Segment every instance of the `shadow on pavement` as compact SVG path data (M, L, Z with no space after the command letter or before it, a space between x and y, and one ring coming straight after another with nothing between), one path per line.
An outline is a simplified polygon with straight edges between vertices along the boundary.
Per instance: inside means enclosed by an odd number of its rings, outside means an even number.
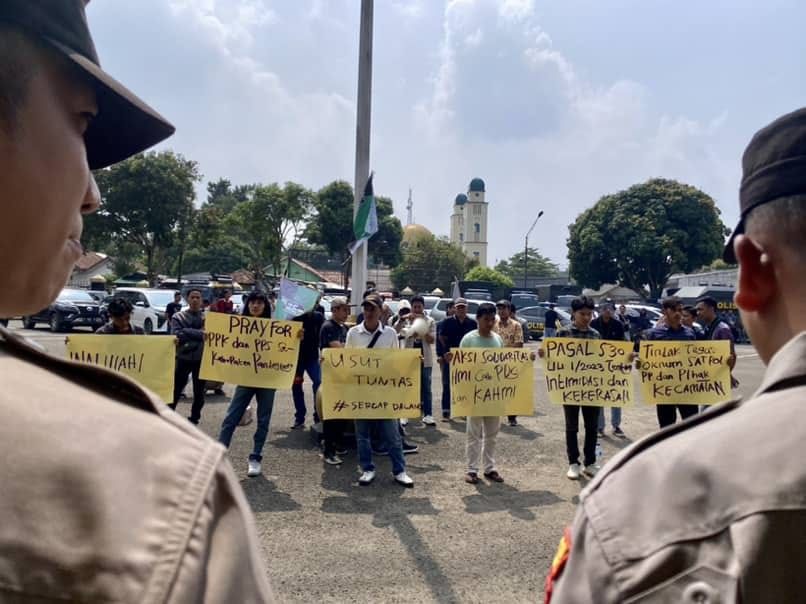
M518 426L512 427L506 425L502 425L501 430L502 433L513 435L527 441L532 441L543 436L543 434L525 427L524 425L520 424Z
M317 448L308 429L297 429L295 430L289 429L285 432L277 432L275 437L271 439L271 445L279 448L288 449L310 450Z
M286 493L279 491L273 483L261 475L253 478L247 478L241 481L241 485L252 508L255 513L262 512L282 512L293 511L301 509L301 505Z
M421 515L433 516L441 512L432 506L429 498L401 496L408 491L391 482L391 476L380 471L375 482L367 487L355 487L349 496L335 496L325 498L322 505L323 513L348 514L372 514L372 525L377 528L393 528L430 590L434 599L440 602L455 602L459 600L447 576L432 555L428 546L422 538L417 528L411 521L410 516Z
M463 499L467 512L472 514L505 511L517 518L524 520L535 520L535 515L531 508L554 504L563 500L552 492L543 490L519 491L508 484L491 484L483 482L477 485L478 494L464 496Z

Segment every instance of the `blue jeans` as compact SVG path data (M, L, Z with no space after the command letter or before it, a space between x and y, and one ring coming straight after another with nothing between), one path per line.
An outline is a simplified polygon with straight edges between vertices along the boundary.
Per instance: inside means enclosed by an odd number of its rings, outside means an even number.
M315 401L316 394L321 383L321 368L317 357L307 361L298 363L294 382L292 386L292 393L295 409L295 423L299 424L304 423L306 412L306 408L303 387L303 379L304 373L307 373L312 382L313 400ZM318 422L319 419L314 406L314 422Z
M432 388L431 384L432 372L432 367L421 366L421 394L422 416L432 416Z
M257 400L257 425L254 437L254 447L249 459L262 460L262 450L268 435L271 416L273 408L275 393L274 389L247 387L238 385L236 389L225 416L218 439L225 447L229 448L233 434L245 410L254 395Z
M392 464L393 474L398 474L406 470L402 446L402 440L399 430L398 420L394 419L371 420L363 419L355 419L355 428L360 468L364 471L372 471L376 469L372 461L371 433L372 427L376 429L383 444L387 447Z
M544 327L544 329L543 338L554 337L556 337L556 333L557 331L555 327Z
M611 422L614 429L620 427L622 411L621 407L611 407ZM598 430L604 430L605 426L605 409L606 408L602 407L599 415L598 422Z
M450 416L451 407L450 402L450 365L444 361L440 363L442 390L441 403L443 416L447 417Z

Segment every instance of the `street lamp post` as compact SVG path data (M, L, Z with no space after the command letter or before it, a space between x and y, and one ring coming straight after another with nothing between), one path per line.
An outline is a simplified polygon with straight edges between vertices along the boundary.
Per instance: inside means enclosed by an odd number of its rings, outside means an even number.
M544 212L541 210L538 214L536 218L530 228L527 232L525 236L524 263L524 282L523 286L525 290L527 287L528 265L528 239L530 234L535 227L538 221L542 216Z

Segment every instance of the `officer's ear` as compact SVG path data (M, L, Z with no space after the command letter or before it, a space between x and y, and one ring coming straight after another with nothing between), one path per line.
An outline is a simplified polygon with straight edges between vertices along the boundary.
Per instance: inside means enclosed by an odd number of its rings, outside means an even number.
M775 270L770 256L758 242L745 235L738 235L734 241L734 249L739 265L739 275L735 300L737 305L745 312L758 312L770 307L771 302L775 296L779 294Z

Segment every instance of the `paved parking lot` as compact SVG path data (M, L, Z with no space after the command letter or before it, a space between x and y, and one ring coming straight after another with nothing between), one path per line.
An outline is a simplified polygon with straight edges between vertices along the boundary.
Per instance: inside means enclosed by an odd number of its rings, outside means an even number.
M264 452L264 476L247 479L246 466L254 425L238 429L229 454L256 515L259 536L276 593L283 602L533 602L541 600L544 578L564 526L570 522L583 482L566 480L563 410L548 403L540 363L535 364L536 403L534 416L521 419L518 428L503 427L499 436L497 460L506 483L469 485L464 482L464 422L439 423L435 429L413 421L408 426L409 440L421 446L419 454L407 456L408 469L415 482L414 489L402 489L392 481L388 459L380 458L378 479L370 487L359 487L355 452L349 453L340 468L324 465L308 431L292 430L293 406L289 392L277 393L269 439ZM625 410L622 426L629 439L621 440L608 435L602 441L605 463L619 449L658 428L653 407L639 405ZM737 376L741 383L738 393L748 397L760 383L763 367L751 347L738 345ZM226 396L211 396L205 408L200 428L212 436L217 435L228 401ZM63 336L40 329L27 333L55 354L64 354ZM436 401L440 393L439 371L435 369L433 387ZM179 411L186 415L190 404L180 404Z

